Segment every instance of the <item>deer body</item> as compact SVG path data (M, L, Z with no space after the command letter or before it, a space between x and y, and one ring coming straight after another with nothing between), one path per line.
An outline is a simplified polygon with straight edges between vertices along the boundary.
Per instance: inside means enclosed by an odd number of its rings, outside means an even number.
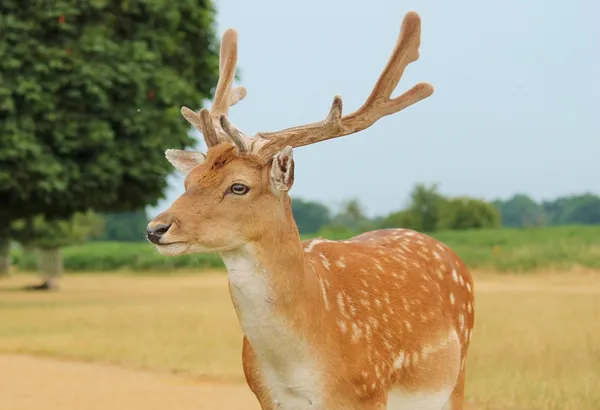
M463 410L465 366L474 323L473 282L466 268L451 249L431 237L407 229L391 229L368 232L345 241L316 240L301 242L294 220L288 193L294 182L293 148L351 134L369 127L380 118L399 111L433 94L433 86L423 82L396 98L390 97L408 64L417 60L420 41L420 17L415 13L407 13L393 54L362 108L343 117L341 96L336 97L325 120L272 133L258 133L253 139L246 136L227 120L228 109L246 96L246 89L233 86L237 52L237 34L232 29L225 32L221 45L220 76L211 110L202 109L199 114L184 107L181 114L203 133L208 149L206 153L167 149L165 156L176 168L186 174L184 194L147 226L147 236L162 255L219 252L228 270L230 296L244 334L242 352L245 377L263 409Z
M430 237L408 230L395 229L370 232L346 241L327 241L319 239L262 252L248 249L222 255L228 269L232 299L245 335L243 353L244 369L248 383L264 408L315 409L325 408L356 409L442 409L456 386L459 374L463 369L473 324L473 283L464 266L450 249ZM287 264L270 258L278 252L295 255Z

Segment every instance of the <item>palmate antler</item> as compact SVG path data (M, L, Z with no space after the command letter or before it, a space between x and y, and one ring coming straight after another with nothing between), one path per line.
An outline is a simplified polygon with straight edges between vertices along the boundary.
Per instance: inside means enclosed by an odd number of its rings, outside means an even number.
M340 96L335 97L328 115L323 121L285 129L280 131L258 133L252 138L245 135L228 121L227 117L228 107L245 97L245 90L241 87L231 91L237 56L237 35L234 30L228 30L223 37L221 53L221 73L213 107L209 113L206 109L201 110L199 115L184 107L182 111L184 117L202 131L209 146L216 145L226 136L236 145L241 152L250 152L267 160L286 146L297 147L347 135L366 129L382 117L398 112L419 101L432 95L434 90L433 85L426 83L419 83L398 97L391 98L392 93L398 84L407 66L419 58L419 52L421 28L421 20L417 12L409 12L404 17L399 36L392 54L388 62L365 103L356 111L346 116L342 116L342 100Z

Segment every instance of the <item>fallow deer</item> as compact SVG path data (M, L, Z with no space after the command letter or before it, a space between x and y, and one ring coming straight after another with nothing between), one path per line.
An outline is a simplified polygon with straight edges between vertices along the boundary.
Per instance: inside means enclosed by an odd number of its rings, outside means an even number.
M466 359L474 324L474 291L472 279L464 264L452 250L432 237L407 229L388 229L371 231L340 242L319 238L302 242L292 214L289 191L294 181L293 148L361 131L383 117L399 111L433 94L433 86L423 82L396 98L390 98L408 64L419 58L421 22L418 13L408 12L404 18L393 53L365 103L355 112L342 117L342 99L337 95L325 121L248 137L228 121L228 109L246 96L246 89L233 86L237 56L237 33L231 29L224 32L220 52L220 75L211 109L197 113L184 107L181 114L203 134L208 149L206 153L167 149L166 156L175 168L186 174L185 191L171 206L147 225L147 237L164 256L218 251L226 265L231 299L244 334L242 347L243 367L247 383L263 409L384 409L463 410Z

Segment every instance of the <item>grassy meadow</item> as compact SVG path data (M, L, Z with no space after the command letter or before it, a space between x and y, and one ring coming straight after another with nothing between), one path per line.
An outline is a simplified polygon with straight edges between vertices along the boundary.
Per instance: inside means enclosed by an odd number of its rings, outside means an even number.
M177 373L203 383L208 381L239 385L244 383L241 367L241 333L230 300L221 261L217 255L194 255L171 258L161 257L149 243L103 243L95 242L63 249L66 270L74 273L62 277L60 292L24 292L22 286L36 282L34 257L17 251L13 255L18 266L14 274L0 280L0 354L22 353L82 361L117 364L128 368ZM471 268L476 283L476 324L468 366L467 395L470 409L493 410L598 410L600 401L600 227L574 227L439 232L433 235L452 247ZM259 409L253 400L244 408Z
M96 272L64 276L62 291L47 293L24 293L21 286L34 280L30 275L18 274L0 282L0 353L25 353L94 362L107 362L132 368L178 373L198 380L243 383L241 367L241 334L228 294L225 275L218 271L197 275L190 271L168 276L109 275ZM600 400L600 274L579 271L568 274L540 273L531 275L476 273L476 325L468 366L467 396L471 409L494 410L596 410ZM249 402L247 408L258 409L255 402Z
M563 271L577 268L600 269L600 226L564 226L523 229L498 229L442 232L431 234L455 250L470 268L499 272L525 272L543 270ZM65 270L72 272L103 272L123 270L136 271L142 273L161 272L171 272L183 268L222 268L222 263L217 254L198 255L187 255L176 257L164 257L158 254L152 246L145 242L134 243L98 242L90 242L82 245L68 247L63 249ZM35 270L35 255L13 252L15 263L23 270ZM337 237L332 239L346 239Z

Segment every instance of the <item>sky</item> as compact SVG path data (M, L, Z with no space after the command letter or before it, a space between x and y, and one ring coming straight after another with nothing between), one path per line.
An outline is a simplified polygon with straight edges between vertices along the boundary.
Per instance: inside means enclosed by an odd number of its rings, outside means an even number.
M431 1L373 0L358 2L346 0L305 0L298 2L275 0L216 0L218 35L232 27L238 31L240 82L249 92L245 99L230 110L230 120L247 134L281 129L324 119L335 94L342 95L346 115L362 105L391 54L405 12L416 10L422 17L420 60L409 65L393 96L397 96L422 80L435 86L434 95L398 113L383 118L363 132L295 149L295 181L291 196L320 201L336 210L345 199L358 198L369 216L381 215L403 208L415 183L439 183L441 193L452 196L465 195L491 200L525 192L537 200L584 192L600 193L600 27L597 23L600 2L589 0L558 1L544 0ZM162 211L183 192L183 177L172 177L168 196L155 210Z

